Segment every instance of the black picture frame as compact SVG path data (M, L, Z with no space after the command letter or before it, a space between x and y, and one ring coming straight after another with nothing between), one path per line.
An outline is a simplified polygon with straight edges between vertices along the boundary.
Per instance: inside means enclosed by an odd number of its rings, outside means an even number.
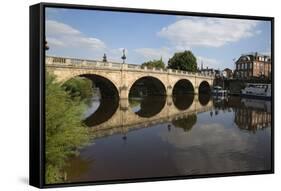
M150 9L142 9L118 7L111 7L67 4L47 3L40 3L35 5L30 6L30 37L30 83L30 114L30 137L29 141L30 145L29 158L29 184L36 187L41 188L66 187L71 186L97 185L102 184L128 183L133 182L161 181L168 180L204 178L216 177L237 176L247 175L270 174L274 173L274 71L274 17L255 16L209 13L203 13L179 11L160 10ZM194 16L205 17L226 18L241 19L271 21L271 47L272 71L272 89L271 112L272 116L271 125L271 169L264 171L235 172L231 173L208 174L204 175L192 175L172 177L146 178L121 180L88 182L66 183L47 185L44 180L45 168L45 119L44 112L45 114L45 32L45 7L87 10L115 11L120 12L146 13L172 15Z

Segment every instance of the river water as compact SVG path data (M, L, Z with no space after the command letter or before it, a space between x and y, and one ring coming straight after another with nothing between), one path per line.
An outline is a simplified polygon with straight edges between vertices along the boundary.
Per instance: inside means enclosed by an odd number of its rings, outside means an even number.
M248 99L243 99L239 97L229 97L225 99L215 99L208 96L199 96L187 95L174 97L157 97L135 98L123 100L107 99L102 100L94 99L85 115L85 122L89 128L92 139L91 144L80 150L80 154L70 159L66 168L67 182L76 182L142 178L208 174L267 170L271 170L271 101Z

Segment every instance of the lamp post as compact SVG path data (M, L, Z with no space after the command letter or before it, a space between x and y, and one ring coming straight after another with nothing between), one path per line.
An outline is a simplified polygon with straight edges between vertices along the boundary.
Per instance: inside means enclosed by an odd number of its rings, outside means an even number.
M45 50L49 50L49 47L47 41L45 41Z
M105 53L104 52L103 61L103 62L107 62L107 57Z
M123 54L121 58L123 60L123 64L125 64L126 57L125 53L125 49L123 49Z

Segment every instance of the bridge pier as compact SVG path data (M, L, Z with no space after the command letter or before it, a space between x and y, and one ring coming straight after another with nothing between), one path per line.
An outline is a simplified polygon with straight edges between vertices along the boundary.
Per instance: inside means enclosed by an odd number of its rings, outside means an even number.
M120 109L125 111L129 109L130 103L129 105L129 100L127 99L120 99L120 104L119 102L120 108Z
M194 94L198 95L197 94L199 93L199 89L200 88L196 87L194 89Z
M172 96L173 92L171 91L173 91L173 87L170 85L166 87L166 95L168 96Z
M128 99L129 97L129 92L128 88L124 86L125 87L121 87L119 91L120 91L119 94L120 99Z

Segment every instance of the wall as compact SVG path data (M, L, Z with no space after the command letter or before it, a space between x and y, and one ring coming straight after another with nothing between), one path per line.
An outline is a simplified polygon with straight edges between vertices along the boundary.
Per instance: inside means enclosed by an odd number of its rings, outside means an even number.
M0 15L1 30L0 40L1 44L1 73L0 77L1 85L0 103L1 107L1 121L0 148L1 152L0 165L0 190L26 190L33 191L38 189L28 186L28 103L28 93L29 89L28 84L28 33L29 29L28 12L28 5L40 2L36 0L22 1L2 0ZM280 170L281 152L280 148L281 144L280 133L281 117L279 117L281 112L281 101L276 99L276 128L275 132L276 136L276 175L245 176L241 177L217 178L156 182L148 183L140 183L112 185L89 187L79 187L63 189L52 189L58 191L64 190L75 191L88 191L92 190L107 191L130 191L159 190L163 191L180 190L211 190L222 191L253 190L257 191L274 190L280 189L281 169ZM279 2L275 0L258 0L254 1L236 0L229 1L221 0L214 0L210 1L202 0L172 0L168 1L160 0L136 0L132 1L128 0L80 0L79 3L113 6L121 6L147 8L162 9L181 10L199 12L209 12L274 16L276 17L276 37L276 47L278 54L281 47L280 41L281 27L281 15ZM281 71L280 56L276 54L276 74ZM78 3L78 1L72 0L55 0L59 2ZM281 83L281 75L276 75L276 84ZM276 95L281 95L281 88L276 88Z

